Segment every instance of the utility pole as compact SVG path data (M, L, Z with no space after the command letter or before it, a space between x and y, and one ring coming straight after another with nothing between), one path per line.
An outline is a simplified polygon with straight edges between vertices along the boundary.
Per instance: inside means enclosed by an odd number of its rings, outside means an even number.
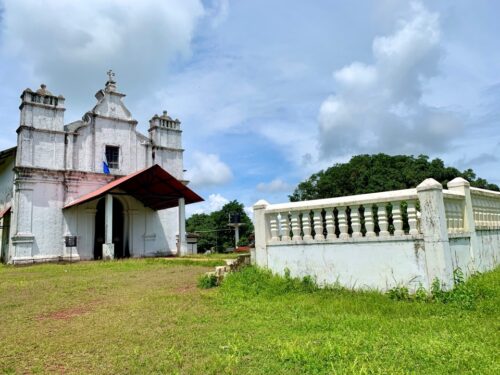
M242 226L246 225L245 223L241 223L241 216L238 212L234 214L229 214L229 221L228 226L233 227L235 232L235 248L238 248L239 238L239 228Z

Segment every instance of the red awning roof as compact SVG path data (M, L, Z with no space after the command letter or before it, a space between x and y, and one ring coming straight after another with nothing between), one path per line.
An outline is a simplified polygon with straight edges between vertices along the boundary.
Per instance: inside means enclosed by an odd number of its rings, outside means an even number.
M142 202L144 206L149 207L155 210L177 207L179 198L185 198L185 204L196 203L204 200L180 181L171 175L157 164L150 167L120 178L105 185L100 188L77 199L63 207L66 208L81 204L105 195L115 188L119 188L127 194Z
M0 211L0 219L4 217L4 215L5 215L11 211L11 204L9 203L1 210Z

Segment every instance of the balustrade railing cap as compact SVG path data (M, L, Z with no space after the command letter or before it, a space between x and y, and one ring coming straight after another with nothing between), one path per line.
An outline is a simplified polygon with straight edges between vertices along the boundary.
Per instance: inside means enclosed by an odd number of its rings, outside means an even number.
M441 184L439 182L432 178L428 178L421 183L417 186L417 192L431 190L442 190L443 188Z
M470 182L461 177L457 177L447 183L447 187L449 188L466 186L470 186Z
M266 201L264 200L260 200L254 204L253 207L254 210L259 209L264 209L270 204Z

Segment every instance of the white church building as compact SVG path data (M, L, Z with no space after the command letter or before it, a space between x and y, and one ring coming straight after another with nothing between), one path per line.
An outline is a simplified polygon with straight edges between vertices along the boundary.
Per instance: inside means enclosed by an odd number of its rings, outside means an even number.
M7 263L26 263L65 260L81 260L157 256L180 255L188 253L185 231L185 205L204 200L188 187L184 177L180 121L167 115L166 111L160 116L154 114L149 123L149 135L145 136L136 130L137 122L123 103L124 94L118 92L113 75L110 71L106 87L96 93L97 104L81 120L64 125L64 97L53 95L43 84L36 92L26 88L21 95L20 122L17 132L17 146L0 152L0 207L1 259Z

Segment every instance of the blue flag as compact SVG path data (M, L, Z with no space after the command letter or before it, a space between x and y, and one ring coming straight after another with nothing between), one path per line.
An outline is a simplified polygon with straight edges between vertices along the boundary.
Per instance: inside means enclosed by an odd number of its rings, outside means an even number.
M108 174L110 174L109 166L108 165L107 158L105 154L103 154L103 173Z

